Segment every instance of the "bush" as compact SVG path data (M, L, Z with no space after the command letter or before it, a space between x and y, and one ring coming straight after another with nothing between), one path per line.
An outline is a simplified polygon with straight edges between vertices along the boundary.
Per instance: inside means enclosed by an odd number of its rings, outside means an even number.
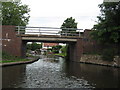
M63 47L60 45L56 45L58 46L53 46L52 48L52 52L57 53L59 53L59 50Z
M65 46L61 48L62 53L66 53L67 51L67 47Z
M13 58L13 56L8 54L9 53L2 52L2 58L5 59L9 59Z
M102 59L105 60L109 61L113 61L115 54L115 50L113 49L107 48L109 49L104 49L102 53Z
M42 44L38 44L35 42L31 43L33 44L27 44L27 50L29 50L36 51L34 50L38 49L42 48Z
M22 58L15 56L11 55L5 52L2 52L2 59L9 60L20 60Z

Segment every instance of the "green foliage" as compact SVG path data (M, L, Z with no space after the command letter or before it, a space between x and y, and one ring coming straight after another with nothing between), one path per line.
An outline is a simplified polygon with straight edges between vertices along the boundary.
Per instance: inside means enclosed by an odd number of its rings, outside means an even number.
M68 45L64 46L60 49L62 52L63 53L57 53L53 55L57 55L61 56L66 57L67 53L67 46Z
M112 44L119 43L120 41L120 2L104 2L104 3L99 5L99 6L101 9L101 16L96 17L98 18L98 24L94 25L93 30L93 32L91 34L92 38L102 43L107 43Z
M56 55L64 57L66 56L66 53L56 53L58 54L53 54Z
M0 49L0 61L2 57L2 51Z
M102 55L102 59L105 60L109 61L113 61L115 54L115 53L114 49L110 48L112 49L104 49Z
M59 53L59 50L63 47L60 45L56 45L58 46L53 46L52 48L52 52L57 53Z
M18 61L29 60L27 59L23 59L19 57L13 56L5 52L2 52L2 57L3 61L1 62L11 62Z
M2 57L3 59L10 58L13 56L6 54L8 53L2 52Z
M67 56L67 53L68 45L64 46L61 48L61 50L64 56Z
M52 48L47 48L48 51L52 51Z
M64 45L61 49L62 53L66 53L67 49L66 45L65 47Z
M30 12L30 10L27 5L22 5L21 2L3 2L2 5L2 24L5 25L9 25L22 26L26 26L28 24L29 18L30 17L28 13Z
M75 18L74 20L71 16L70 18L67 18L63 23L61 27L62 28L77 28L77 23L75 22Z
M38 44L34 42L31 44L27 44L27 49L29 50L36 51L34 50L38 49L42 48L42 44Z
M61 28L76 28L74 30L62 29L62 32L60 32L66 34L66 32L69 33L69 32L72 33L76 33L77 23L75 22L75 18L74 20L71 16L70 18L67 18L63 23L61 26Z
M0 61L0 63L6 63L17 62L24 61L28 61L30 59L14 59L16 60L10 59L12 60L6 60Z

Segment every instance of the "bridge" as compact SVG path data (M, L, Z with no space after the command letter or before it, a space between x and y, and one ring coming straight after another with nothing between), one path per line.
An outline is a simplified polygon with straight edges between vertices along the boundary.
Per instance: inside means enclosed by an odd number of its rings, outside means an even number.
M45 27L33 27L17 26L3 26L2 31L3 31L3 35L2 33L4 39L9 40L7 41L3 40L3 44L6 44L4 45L3 46L4 51L6 51L14 55L18 56L25 57L26 49L26 43L29 42L44 42L61 43L67 43L68 45L68 49L67 53L69 58L69 60L74 61L79 61L83 51L82 41L81 32L84 29L70 28L61 28Z
M76 42L78 38L82 38L80 37L80 33L82 29L70 28L61 28L45 27L28 27L20 26L16 26L16 28L17 36L21 36L22 38L22 40L30 41L34 41L49 42L60 42L58 43L62 42L60 43L72 42Z

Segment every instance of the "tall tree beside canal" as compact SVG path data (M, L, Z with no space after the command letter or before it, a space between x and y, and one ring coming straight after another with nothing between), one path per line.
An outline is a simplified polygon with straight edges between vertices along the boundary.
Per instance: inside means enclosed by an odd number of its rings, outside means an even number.
M26 26L28 23L30 15L29 14L30 10L27 5L22 5L22 3L20 2L3 2L2 5L2 24L5 25L9 25L22 26Z
M104 2L104 3L99 5L99 6L101 9L101 15L97 17L98 19L98 24L94 25L93 29L95 30L92 34L93 38L100 42L105 43L113 44L114 43L119 43L120 41L120 2Z
M63 34L64 32L63 36L65 34L66 36L66 33L75 33L76 32L77 24L75 21L75 18L74 20L71 16L70 18L68 18L65 20L64 21L62 25L61 24L62 32ZM76 28L74 30L62 29L64 28Z
M94 25L93 30L94 30L91 34L92 38L93 38L99 42L108 46L109 47L105 47L107 48L103 50L102 57L105 59L109 60L113 60L114 56L116 55L120 55L120 50L119 52L120 46L119 48L120 44L120 2L105 2L99 5L99 6L101 9L101 15L97 17L98 19L98 24Z

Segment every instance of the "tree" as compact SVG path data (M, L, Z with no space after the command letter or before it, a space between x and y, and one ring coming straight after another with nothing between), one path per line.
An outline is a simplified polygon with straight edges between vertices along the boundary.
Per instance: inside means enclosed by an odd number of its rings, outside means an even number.
M27 49L30 50L34 51L38 49L42 48L42 44L38 44L35 42L31 43L33 44L27 44Z
M119 52L120 46L120 2L105 2L99 5L99 6L101 9L101 15L96 18L98 18L98 22L95 26L94 24L93 30L94 30L91 34L92 38L105 45L107 47L103 50L101 51L103 51L102 54L103 59L108 60L113 60L114 56L116 55L120 55L120 50Z
M114 44L118 44L120 41L120 2L104 2L104 3L99 5L99 6L101 9L101 15L97 17L98 19L98 24L94 25L93 30L94 30L91 35L92 35L93 38L102 43Z
M75 22L75 18L74 20L71 16L70 18L67 18L63 23L61 26L62 32L61 31L62 35L68 34L75 33L77 28L77 23ZM70 28L68 29L64 29L66 28ZM71 28L75 28L74 29L70 29Z
M54 53L59 53L59 50L63 47L60 45L56 45L58 46L54 46L53 45L52 50Z
M3 2L2 5L2 25L9 25L22 26L26 26L28 24L29 18L30 17L29 14L30 10L27 5L22 5L21 2Z

